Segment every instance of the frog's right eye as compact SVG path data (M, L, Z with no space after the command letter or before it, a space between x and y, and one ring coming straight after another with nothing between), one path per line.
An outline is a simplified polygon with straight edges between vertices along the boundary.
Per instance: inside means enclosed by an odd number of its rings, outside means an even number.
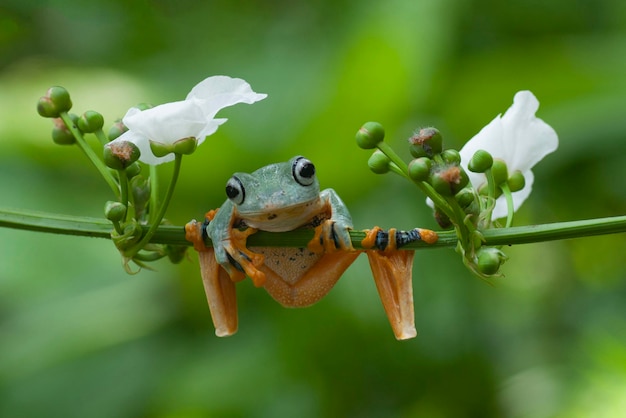
M241 181L238 177L234 176L227 181L226 187L226 195L234 204L239 205L243 203L245 198L245 189Z

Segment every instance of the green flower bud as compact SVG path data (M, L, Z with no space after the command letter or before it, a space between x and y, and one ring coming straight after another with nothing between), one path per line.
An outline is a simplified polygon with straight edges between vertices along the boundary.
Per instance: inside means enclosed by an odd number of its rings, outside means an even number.
M198 143L197 139L194 137L189 137L182 139L178 140L173 143L173 150L176 154L189 155L193 153L196 150Z
M88 133L92 133L102 129L104 122L103 116L99 113L95 111L87 111L78 119L77 124L78 128L83 132Z
M460 164L461 160L461 157L459 151L452 149L447 149L441 153L442 159L446 162L450 164Z
M385 133L383 127L380 123L376 122L367 122L360 128L356 135L356 141L358 146L363 149L371 149L376 148L377 145L384 140Z
M136 161L128 166L126 169L127 176L129 179L134 177L139 174L140 174L141 170L142 169L140 163Z
M166 245L165 250L169 259L173 264L177 264L181 262L184 258L188 247L184 246L180 246Z
M473 190L469 188L464 188L458 192L455 196L455 198L459 204L460 208L465 208L469 206L470 204L474 202L475 198L475 196Z
M112 141L120 136L125 132L129 130L128 129L123 123L120 118L114 122L114 123L109 130L108 135L109 142L110 141Z
M410 178L415 181L427 181L429 177L432 165L432 160L426 157L421 157L413 160L409 163L408 168L408 173Z
M491 168L494 178L496 186L504 183L508 180L508 171L505 161L497 158L493 160L493 164Z
M432 172L429 178L429 182L436 192L443 196L451 196L452 192L450 183L446 175L441 173L441 171L435 171L437 172Z
M390 170L389 166L390 160L382 151L376 150L370 157L368 161L368 165L371 171L377 174L385 174Z
M141 218L144 213L149 201L151 192L150 185L150 180L140 174L133 177L130 181L130 188L134 198L136 216L138 219Z
M463 168L459 166L459 171L460 169L458 182L453 182L452 185L452 191L455 195L469 184L469 177Z
M478 193L482 196L488 196L489 192L488 184L486 183L485 183L479 188ZM496 187L495 191L495 195L494 198L496 199L502 195L502 191L500 187Z
M512 193L513 192L514 192L522 190L525 186L525 179L523 174L518 170L517 170L508 178L507 183Z
M58 118L62 112L66 112L70 110L72 106L72 104L69 93L65 88L58 86L54 86L49 88L45 95L40 98L37 105L37 110L40 115L47 118Z
M431 174L429 178L429 182L437 192L443 196L450 196L455 194L462 189L468 184L469 180L468 176L460 166L452 164L453 165L447 165L431 171Z
M123 227L123 233L120 235L114 232L112 232L111 236L112 240L116 246L121 252L131 247L135 244L141 239L142 235L142 228L139 224L135 219L131 219L130 221L125 223Z
M174 152L174 148L172 145L168 144L160 143L155 141L149 140L149 142L150 148L153 154L158 158L163 157L169 154Z
M441 153L443 148L443 139L441 133L435 128L430 127L421 129L408 140L410 144L409 149L411 154L414 158L427 157L431 158L436 154Z
M121 170L125 169L138 160L140 155L139 148L131 142L125 141L118 142L111 142L106 145L103 150L103 160L108 167L117 170Z
M123 220L126 214L127 208L124 204L116 201L107 201L105 205L104 214L105 212L105 217L109 220L113 222L119 222Z
M70 145L75 144L76 140L74 136L64 123L62 119L56 117L53 121L52 138L55 143L61 145Z
M501 251L496 248L492 247L481 247L477 252L477 267L479 272L487 276L492 276L498 273L500 266L505 262L507 258L505 254Z
M493 163L493 157L486 151L481 149L475 152L472 158L468 164L468 169L475 173L484 173L488 169L492 167Z

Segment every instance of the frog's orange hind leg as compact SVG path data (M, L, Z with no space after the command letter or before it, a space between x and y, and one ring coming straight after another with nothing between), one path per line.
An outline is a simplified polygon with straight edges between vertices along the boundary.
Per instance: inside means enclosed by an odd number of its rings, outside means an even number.
M378 248L366 251L378 291L395 336L399 340L414 338L417 334L415 327L414 316L412 280L412 272L414 251L404 250L399 250L398 246L417 240L422 240L428 243L435 243L438 237L433 231L417 229L408 232L391 229L387 233L376 227L366 233L366 237L361 244L366 248Z
M381 251L377 250L368 250L366 252L379 294L395 336L399 340L414 338L417 334L415 327L413 300L412 277L412 270L414 251L400 250Z
M215 330L215 334L220 337L233 335L238 330L238 319L235 284L225 270L216 261L213 249L206 251L199 252L199 257L201 273L203 283Z
M201 222L191 221L185 226L186 234L186 239L192 242L198 254L202 279L209 307L217 336L229 336L237 332L238 325L238 321L235 284L231 279L228 274L219 264L216 260L213 248L206 247L203 242L202 235L203 226Z

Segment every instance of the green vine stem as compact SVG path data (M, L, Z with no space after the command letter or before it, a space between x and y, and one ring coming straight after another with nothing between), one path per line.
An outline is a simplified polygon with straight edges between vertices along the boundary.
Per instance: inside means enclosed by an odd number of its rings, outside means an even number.
M611 217L536 225L484 230L482 234L486 245L494 246L532 243L619 233L626 232L626 216ZM0 227L66 235L106 238L110 239L112 224L106 219L53 214L35 211L0 209ZM249 237L248 244L253 246L304 247L313 236L313 230L299 230L280 233L259 232ZM184 227L160 225L150 239L151 243L178 245L191 245L185 238ZM409 249L440 248L444 247L455 248L458 240L454 231L438 231L439 239L434 245L419 241L402 248ZM361 248L360 243L365 237L365 232L356 230L350 232L354 248Z

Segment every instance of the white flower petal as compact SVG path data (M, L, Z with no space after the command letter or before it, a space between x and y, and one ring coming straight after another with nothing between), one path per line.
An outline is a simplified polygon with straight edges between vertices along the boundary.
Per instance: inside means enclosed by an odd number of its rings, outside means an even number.
M196 100L186 100L184 101L174 102L161 105L142 111L135 108L131 108L123 119L124 124L131 130L155 141L166 144L171 144L180 139L190 137L197 137L205 128L207 121L202 108Z
M553 128L534 115L540 105L535 96L529 91L520 91L515 95L513 105L501 116L497 117L470 140L460 151L462 159L461 164L466 171L474 188L478 189L487 182L485 175L481 173L473 173L467 170L467 166L474 153L480 149L486 150L495 158L503 159L506 163L509 173L519 170L525 175L526 185L523 190L513 193L514 209L517 210L530 193L534 177L530 169L546 155L556 150L558 146L558 137ZM492 218L497 219L507 215L506 200L501 196L497 201Z
M264 99L268 95L255 93L245 80L223 76L216 76L207 78L194 87L185 100L165 104L142 111L137 108L131 108L123 118L123 122L129 129L126 136L139 147L142 155L140 160L149 164L158 164L174 160L174 155L157 158L152 153L148 142L152 141L167 145L171 145L181 139L192 137L198 139L198 145L203 143L206 137L214 133L227 119L214 119L217 112L223 108L239 103L252 103Z
M267 95L254 92L249 84L245 80L226 76L214 76L206 79L195 86L187 96L187 101L194 98L201 101L204 112L207 117L214 117L217 112L222 109L240 103L244 103L251 104L264 99Z
M227 121L229 119L223 118L219 118L217 119L213 119L208 122L203 131L199 134L198 139L198 145L202 144L206 138L206 137L211 135L217 131L218 127Z
M548 154L556 150L558 146L558 137L553 128L535 116L539 103L535 96L529 91L520 91L515 95L513 104L502 117L502 123L505 131L503 135L506 139L507 155L502 156L509 166L510 171L519 170L523 172L531 168Z
M475 173L468 170L468 165L475 152L479 150L488 150L492 156L503 155L505 151L505 146L503 142L503 130L501 116L499 115L488 124L483 129L467 142L460 151L461 159L461 165L466 172L474 188L477 189L484 183L486 183L486 178L484 174L480 173Z

